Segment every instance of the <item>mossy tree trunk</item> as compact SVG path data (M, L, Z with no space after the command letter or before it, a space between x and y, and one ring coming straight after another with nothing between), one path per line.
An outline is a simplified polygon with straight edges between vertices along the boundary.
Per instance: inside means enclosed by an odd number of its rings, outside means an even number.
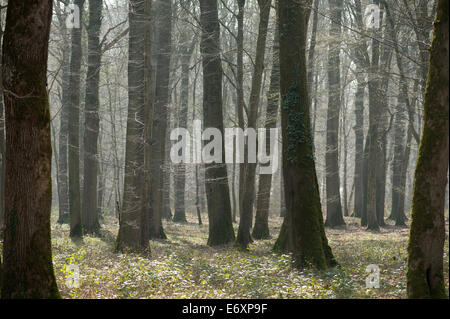
M6 151L5 192L5 201L6 221L3 248L3 275L2 298L60 298L53 270L50 231L51 196L51 158L52 154L50 128L50 112L46 85L47 71L48 43L52 12L52 0L40 1L22 0L24 1L10 1L8 5L5 31L3 43L3 63L2 68L5 106L6 132Z
M222 68L220 54L220 30L217 0L200 0L200 5L201 15L200 19L202 30L201 49L203 72L203 99L204 127L212 127L216 128L224 135L224 129L222 109L223 105L222 100ZM225 158L225 144L222 140L222 163L211 163L205 164L206 173L205 184L208 210L209 224L209 230L208 245L213 246L222 245L234 241L235 237L232 222L231 208L229 186L226 165L224 164Z
M68 154L69 200L70 222L70 238L77 240L82 238L83 233L82 229L81 212L80 177L80 145L79 141L80 117L80 84L81 62L82 50L81 43L82 23L80 23L80 28L72 28L71 43L70 76L69 81L70 93L68 99L69 114L68 133ZM82 22L84 0L77 0L73 2L79 8L80 18Z
M429 69L424 104L423 129L415 174L412 213L412 218L408 251L407 290L409 298L447 298L444 284L443 265L443 249L445 238L445 223L444 219L445 193L449 160L449 15L449 2L445 0L439 0L434 25L433 38L430 51Z
M101 24L102 4L102 0L89 0L89 15L88 38L88 68L86 82L85 107L84 152L84 171L83 190L82 219L83 229L86 233L93 234L97 234L100 228L98 212L98 170L99 166L98 159L98 151L97 147L99 132L99 87L101 60L101 49L99 40Z
M319 191L315 167L311 129L310 112L307 84L306 58L305 53L308 16L306 8L310 6L310 1L302 1L286 0L279 2L280 50L280 70L281 78L280 85L281 89L283 156L283 171L286 205L286 214L278 242L279 247L287 247L293 252L295 267L300 269L310 265L319 269L324 269L336 265L325 234Z

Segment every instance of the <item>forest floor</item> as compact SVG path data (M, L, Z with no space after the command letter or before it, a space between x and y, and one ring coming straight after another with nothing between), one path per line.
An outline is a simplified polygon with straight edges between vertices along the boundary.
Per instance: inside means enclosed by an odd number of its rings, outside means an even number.
M164 227L169 240L151 242L151 256L147 257L134 254L118 254L113 251L118 227L116 218L107 217L102 225L102 238L85 236L83 244L75 245L68 237L69 225L57 225L56 220L57 216L53 213L52 224L53 257L58 285L63 298L256 298L406 298L406 261L409 229L388 225L378 233L370 232L359 226L359 218L346 218L347 227L338 229L326 229L330 245L340 267L326 272L309 270L300 272L291 268L291 256L275 254L271 251L282 222L282 218L270 217L272 239L253 242L248 252L239 251L232 246L213 248L206 246L209 225L198 226L194 217L188 218L190 223L180 224L164 221ZM366 288L366 267L372 264L378 265L380 272L380 288ZM69 264L77 264L80 270L80 288L69 288L66 283L71 274ZM449 286L449 249L447 216L446 238L444 253L444 271L447 291Z

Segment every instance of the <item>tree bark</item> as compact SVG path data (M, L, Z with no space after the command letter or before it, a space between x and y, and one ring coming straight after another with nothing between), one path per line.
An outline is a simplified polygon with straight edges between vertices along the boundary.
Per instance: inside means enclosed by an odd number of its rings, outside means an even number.
M279 2L280 48L280 63L282 108L283 172L287 212L281 229L285 229L283 237L281 231L278 243L283 247L292 247L295 267L300 269L311 265L321 270L336 265L325 234L319 191L315 167L312 144L310 112L307 84L306 58L305 53L308 15L305 8L310 5L309 1L296 1L287 0Z
M51 158L52 154L50 128L50 112L46 84L49 33L52 13L52 1L25 1L9 1L8 6L5 30L3 42L2 67L6 125L6 161L5 182L8 186L5 190L5 201L6 221L3 248L3 273L2 298L60 298L53 269L50 233L51 191Z
M166 134L169 109L169 93L170 65L172 50L172 0L156 1L159 12L158 23L159 32L157 65L156 76L156 83L155 102L153 108L152 145L152 149L151 166L152 164L151 179L152 201L150 221L150 238L166 239L162 224L163 194L163 187L164 185L163 174L166 150Z
M68 151L69 183L69 200L70 222L70 237L75 240L82 238L83 234L81 216L80 171L80 145L79 141L80 117L80 84L81 62L82 51L81 42L81 28L82 24L80 22L80 28L72 28L72 44L70 66L70 73L69 86L71 90L68 101L69 113ZM73 3L79 8L80 16L80 21L82 21L84 0L77 0Z
M252 80L252 87L250 97L250 108L247 129L256 129L257 115L260 102L260 95L262 83L262 77L264 69L264 64L267 35L267 31L271 6L271 0L258 0L259 9L260 15L259 28L256 49L256 54L254 72ZM255 188L256 163L246 163L245 176L244 184L239 186L245 186L243 194L242 209L240 213L240 222L236 242L241 248L246 249L251 241L250 233L253 214L253 208ZM248 160L248 147L245 148L245 159Z
M119 229L116 248L117 251L124 251L128 250L137 251L145 251L149 249L148 242L148 237L145 232L146 229L142 206L142 190L141 190L143 179L140 178L144 169L140 165L140 160L143 149L141 141L144 132L143 128L144 94L144 50L145 4L144 0L130 0L129 5L129 49L128 72L128 110L126 140L124 184L122 206L119 218Z
M331 13L332 21L330 28L330 39L328 49L328 101L327 120L326 173L326 190L327 216L325 226L333 227L346 224L343 218L342 210L340 190L339 161L338 143L339 123L339 118L341 105L340 60L341 30L342 10L343 2L338 0L328 0Z
M101 50L99 38L100 34L102 9L102 0L89 0L89 15L88 38L88 68L86 82L85 109L84 151L84 166L82 218L83 229L85 233L92 234L98 234L100 227L98 216L98 159L98 151L97 147L99 132L99 87L101 60Z
M278 21L277 19L273 43L272 54L272 69L269 90L267 93L267 97L268 103L265 124L265 129L269 130L276 127L278 114L280 97L279 93L280 87L279 45L279 28ZM270 202L270 195L272 180L272 174L265 174L260 175L254 227L252 233L252 237L255 239L266 239L270 238L269 226L268 222ZM270 148L270 132L266 136L266 148Z
M205 163L206 175L205 185L208 209L209 225L209 232L208 245L211 246L223 245L234 241L235 237L232 222L230 197L228 179L226 166L224 163L225 159L224 142L223 138L224 134L224 130L222 108L222 68L220 54L220 28L218 14L217 0L200 0L201 19L200 19L202 30L201 50L203 70L203 99L204 127L213 127L218 129L222 134L222 163Z
M445 222L444 218L445 194L449 161L449 71L449 2L445 0L439 0L434 25L433 37L430 54L428 77L424 103L423 128L416 169L415 176L410 237L408 249L407 285L408 298L447 298L444 282L443 265L443 250L445 238Z

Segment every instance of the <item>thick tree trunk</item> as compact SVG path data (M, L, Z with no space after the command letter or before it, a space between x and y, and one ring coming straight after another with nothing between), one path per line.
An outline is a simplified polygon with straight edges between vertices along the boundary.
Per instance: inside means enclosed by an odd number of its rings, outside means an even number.
M82 221L84 233L95 234L99 232L100 226L98 218L98 194L97 190L98 182L98 151L97 147L99 132L99 87L101 60L101 50L99 38L100 34L102 9L102 0L89 0L89 15L88 38L88 68L86 82L85 109L84 151L84 171L83 188Z
M50 233L51 193L51 158L52 154L50 128L50 112L46 86L48 45L52 11L52 1L24 1L10 1L8 5L5 31L3 43L3 63L2 67L6 125L6 161L5 182L8 186L5 190L5 201L6 221L3 248L3 275L2 298L60 298L53 270Z
M281 246L291 247L296 267L300 269L309 265L322 269L335 265L334 259L325 234L319 191L315 167L312 144L310 113L307 85L306 62L305 52L308 16L305 7L309 7L307 1L298 2L296 1L287 0L279 2L280 48L280 59L282 111L283 168L286 203L286 216L282 226L285 236L281 239L282 231L280 235Z
M201 47L203 70L203 99L204 127L212 127L218 129L222 134L222 139L224 135L224 130L222 108L222 68L220 56L220 28L218 16L218 8L216 0L200 0L202 36ZM209 225L209 232L208 245L215 246L229 243L235 240L232 222L230 196L226 165L224 163L225 156L224 145L224 140L222 140L222 163L211 163L205 164L206 172L206 176L205 185L208 209Z
M265 125L265 129L269 130L276 127L279 107L280 96L279 92L280 88L280 77L279 54L279 26L277 20L273 44L272 55L272 69L269 90L267 93L268 104ZM252 233L252 237L255 239L266 239L270 238L268 219L269 215L270 199L270 195L272 180L272 174L265 174L260 175L254 227ZM266 148L270 147L269 132L266 136Z
M131 0L129 4L129 50L128 73L128 112L126 138L124 185L122 207L119 218L119 229L116 250L121 251L131 250L136 251L144 251L149 249L148 242L148 237L145 231L146 229L144 211L142 208L142 191L140 188L144 179L140 179L143 169L140 165L141 152L144 152L141 141L144 132L142 123L144 122L143 115L145 98L144 93L144 51L145 3L141 0Z
M444 218L445 194L449 161L449 33L449 2L445 0L439 0L434 24L433 39L430 52L429 68L427 86L425 95L423 128L416 169L413 199L412 216L408 249L407 290L409 298L447 298L444 282L443 265L443 250L445 238L445 222Z
M251 129L256 129L257 115L260 102L262 79L264 68L264 64L268 25L271 6L271 0L258 0L260 15L259 28L256 49L256 54L254 72L252 80L252 87L250 97L250 108L247 128ZM239 186L244 187L242 206L242 210L240 213L240 220L236 243L242 248L246 249L251 241L250 233L253 214L253 210L255 187L256 163L246 163L245 176L244 184ZM245 150L247 162L248 160L248 146Z
M330 29L330 38L328 50L328 99L327 122L326 169L326 190L327 216L325 225L331 227L339 226L346 224L343 218L340 191L339 158L338 146L339 118L341 105L340 60L341 31L342 9L342 1L336 0L329 0L329 6L331 11L332 23Z
M69 194L70 226L70 237L74 239L82 238L83 234L81 216L80 171L80 145L79 141L80 117L80 78L82 50L81 43L81 23L79 28L72 28L71 46L70 75L69 86L71 91L69 95L68 103L69 111L69 129L68 140ZM80 21L82 21L83 9L84 0L77 0L73 3L78 6L80 14Z

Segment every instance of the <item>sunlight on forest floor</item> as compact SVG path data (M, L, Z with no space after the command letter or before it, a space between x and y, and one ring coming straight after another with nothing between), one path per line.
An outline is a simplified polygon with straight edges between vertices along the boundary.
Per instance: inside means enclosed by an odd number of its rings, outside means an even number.
M195 217L188 217L190 224L176 224L172 222L164 222L165 231L169 239L165 241L151 241L152 254L149 258L133 254L116 254L113 249L117 230L117 223L115 219L108 217L102 227L103 238L85 237L82 245L78 247L68 239L69 225L58 225L53 213L52 223L53 253L56 277L61 294L64 298L245 298L406 298L406 268L408 229L388 226L379 233L368 232L359 226L359 220L355 218L346 218L347 225L345 229L326 230L333 252L342 268L322 273L309 270L301 272L291 269L290 256L273 254L271 250L281 225L281 218L274 217L270 219L272 239L253 242L248 253L238 251L232 247L212 248L206 246L208 225L197 226ZM380 289L367 289L365 282L367 276L366 267L371 264L377 264L380 269ZM70 263L79 265L81 282L80 288L68 288L65 282L69 273L66 268ZM449 280L448 217L444 257L444 269L447 292Z

